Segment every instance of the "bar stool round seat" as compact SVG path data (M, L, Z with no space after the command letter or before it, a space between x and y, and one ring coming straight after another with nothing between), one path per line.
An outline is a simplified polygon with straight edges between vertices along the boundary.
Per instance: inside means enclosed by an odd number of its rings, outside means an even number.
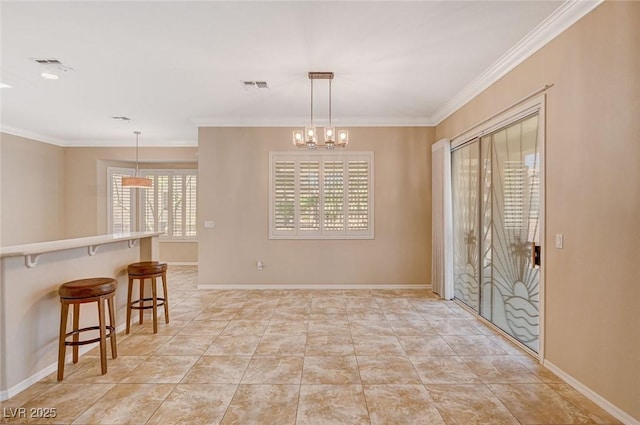
M109 337L111 344L111 352L112 358L117 358L116 337L115 328L116 324L114 298L117 287L116 279L105 277L85 278L64 283L58 289L61 305L61 315L59 345L57 381L63 380L66 351L66 346L73 346L73 363L78 363L78 346L99 342L101 361L101 372L104 376L107 372L106 341ZM80 304L88 303L96 301L98 312L98 326L92 326L79 329L79 322ZM81 341L79 337L81 333L95 330L99 331L99 337ZM67 332L67 325L69 305L73 305L73 323L71 332ZM109 326L105 321L105 301L109 312ZM67 341L68 336L72 336L72 341Z
M142 324L144 318L143 311L147 309L153 309L153 334L157 333L157 308L161 306L164 308L165 323L169 323L168 297L166 276L167 264L156 261L144 261L130 264L127 268L129 283L128 287L127 308L126 333L130 333L130 328L131 314L132 310L139 310L139 323ZM132 300L133 285L137 279L139 282L139 300ZM144 283L147 278L151 283L151 297L145 297ZM157 278L161 276L163 288L163 297L158 297L157 290Z

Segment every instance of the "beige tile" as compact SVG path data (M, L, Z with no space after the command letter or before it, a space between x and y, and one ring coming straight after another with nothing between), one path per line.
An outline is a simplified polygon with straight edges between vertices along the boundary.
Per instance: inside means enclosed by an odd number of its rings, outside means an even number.
M341 297L318 297L312 298L311 308L312 312L317 312L318 310L331 309L345 309L345 303L344 298L340 296Z
M294 293L287 297L281 298L280 299L277 306L277 309L284 308L303 308L309 310L311 306L311 297L306 297L300 294L300 295Z
M215 302L211 303L209 309L228 310L226 311L237 310L243 308L246 303L246 300L234 297L230 297L226 298L224 296L219 298ZM241 293L239 296L242 297Z
M271 308L250 308L245 305L242 309L238 311L232 320L253 320L251 321L260 320L269 320L273 315L275 311L275 307Z
M305 321L309 319L310 313L310 308L281 307L277 307L271 319L274 320L301 321Z
M581 412L578 408L562 397L547 384L488 384L489 388L502 402L522 424L596 424L590 418Z
M117 384L72 423L77 424L104 424L115 425L125 424L138 425L147 421L157 408L168 395L175 386L171 384Z
M263 335L269 323L267 320L259 320L255 321L251 320L231 320L227 326L220 335L235 335L233 336L242 335Z
M439 355L454 355L456 354L451 347L447 344L443 338L437 335L423 335L421 336L399 336L397 337L404 350L407 355L412 356Z
M364 385L364 392L372 425L404 424L419 425L445 425L444 421L440 415L431 397L422 385Z
M331 322L348 322L348 317L346 313L346 309L332 308L328 308L326 309L312 309L309 318L311 320Z
M181 383L200 383L204 384L208 383L223 384L239 384L251 359L249 356L201 356L181 381Z
M352 309L363 309L374 310L381 313L380 307L376 300L371 296L366 297L345 297L345 306L347 310Z
M145 360L149 356L119 356L115 359L109 359L107 365L107 373L104 375L101 374L100 357L91 358L82 368L77 370L76 372L65 378L63 382L72 383L119 383L124 379Z
M396 320L387 321L390 327L391 327L395 335L402 336L412 336L433 335L437 335L437 331L430 325L426 322L416 323L409 321Z
M118 341L117 351L119 356L144 356L149 355L155 351L166 343L171 340L172 336L146 335L139 335L135 334L121 342Z
M523 364L530 372L534 374L542 381L546 383L564 383L563 380L541 364L538 360L528 355L520 355L518 356L513 356L513 358Z
M254 354L256 356L270 355L285 356L303 356L305 352L306 342L306 335L264 335L261 341L258 345Z
M22 405L25 413L23 417L6 418L6 423L13 424L59 423L70 423L83 413L85 409L100 400L114 385L112 384L67 384L63 383L54 385L42 392L26 403ZM50 420L35 417L30 414L32 409L44 408L51 409L51 413L55 408L55 418Z
M285 320L280 320L272 319L269 324L265 332L265 335L292 335L307 334L309 322L308 321L300 320L293 321Z
M397 338L393 336L357 335L352 336L356 356L368 356L377 355L388 356L392 355L397 356L404 356L405 353Z
M0 401L0 409L14 409L21 406L34 398L40 394L54 387L57 384L51 383L45 383L41 381L34 384L15 395L8 400Z
M130 373L122 382L127 383L179 383L185 375L198 359L198 356L149 356L147 360Z
M356 356L361 378L363 384L421 384L420 379L415 370L413 365L406 357L394 356Z
M477 424L506 425L519 425L518 421L484 384L471 385L433 385L427 384L426 388L436 404L439 411L447 425L473 425Z
M240 385L234 395L220 425L296 425L296 411L300 388L298 385Z
M440 335L477 335L481 334L476 325L475 326L476 321L457 318L452 318L448 319L429 319L428 322Z
M231 400L237 388L237 385L195 384L178 384L155 412L146 425L177 425L181 424L198 425L219 424L222 419Z
M564 383L562 384L548 384L552 388L560 395L582 411L585 414L598 424L609 425L622 425L622 423L569 385Z
M171 336L175 335L189 322L182 320L175 320L172 316L169 324L164 322L164 316L158 317L158 331L154 336ZM145 322L141 325L131 325L131 329L135 335L146 335L153 334L153 323L151 319L147 321L145 318ZM117 340L120 342L120 339ZM118 338L120 338L119 334Z
M351 336L351 329L348 321L344 320L331 320L317 319L313 319L309 321L308 332L311 335L338 335Z
M487 336L481 335L468 335L460 336L444 335L442 337L447 344L459 355L470 356L495 355L505 355L507 352L489 340Z
M359 384L361 381L358 367L355 356L305 356L302 379L302 384Z
M379 308L359 308L347 307L346 312L347 312L347 316L350 322L357 321L375 321L380 322L386 320L384 315Z
M204 354L205 355L253 355L257 346L261 339L261 336L249 336L219 335L214 341Z
M352 336L361 335L391 336L395 335L392 329L385 321L376 321L354 320L350 322L350 327Z
M216 336L208 335L177 335L153 353L153 355L184 356L199 356L203 354L213 342Z
M194 320L183 327L178 333L178 335L209 335L216 336L220 334L228 324L228 321L224 320Z
M302 385L300 389L300 397L298 408L296 425L366 425L370 424L364 393L361 385Z
M511 356L466 356L462 357L462 362L485 383L542 383L542 381L519 362Z
M481 383L480 379L465 363L459 356L417 356L410 358L420 378L424 384L458 384Z
M350 336L340 335L313 335L309 334L307 337L307 343L305 351L305 356L324 356L339 355L337 356L351 355L355 354L352 340Z
M301 380L303 361L303 357L289 357L266 356L262 357L256 357L252 358L241 382L244 384L299 384Z
M186 308L184 309L170 308L170 319L173 320L186 321L190 321L194 319L200 315L204 311L200 309L195 309ZM161 322L164 324L164 320L160 321L160 317L158 323L159 327ZM145 317L145 323L147 320Z
M237 308L227 308L213 307L209 307L196 316L194 320L199 321L203 320L214 321L226 321L234 319L237 313L241 309Z

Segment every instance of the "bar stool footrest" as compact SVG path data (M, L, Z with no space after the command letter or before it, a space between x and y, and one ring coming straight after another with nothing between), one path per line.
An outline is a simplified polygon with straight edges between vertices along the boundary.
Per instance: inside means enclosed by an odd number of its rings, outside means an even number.
M131 302L130 308L132 309L139 310L143 310L153 308L153 304L149 305L139 306L141 305L133 305L136 304L140 304L141 302L152 301L153 301L153 298L144 298L142 299L136 300ZM157 302L156 307L164 306L165 304L165 299L160 297L156 297Z
M79 341L66 341L66 337L73 336L71 335L79 334L82 332L94 330L99 330L101 326L91 326L93 327L88 327L66 333L65 338L65 346L76 346L85 345L97 342L99 342L101 338L99 337L89 340ZM113 331L115 333L115 327L111 326L106 326L107 332L105 336L107 338L111 337Z

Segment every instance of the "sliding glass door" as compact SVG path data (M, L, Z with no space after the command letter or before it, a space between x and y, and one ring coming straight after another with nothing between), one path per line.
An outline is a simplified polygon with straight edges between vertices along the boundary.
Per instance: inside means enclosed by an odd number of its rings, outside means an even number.
M538 139L538 114L536 113L466 144L452 152L452 178L454 229L454 280L455 296L482 316L535 352L539 351L539 310L540 206L540 155Z

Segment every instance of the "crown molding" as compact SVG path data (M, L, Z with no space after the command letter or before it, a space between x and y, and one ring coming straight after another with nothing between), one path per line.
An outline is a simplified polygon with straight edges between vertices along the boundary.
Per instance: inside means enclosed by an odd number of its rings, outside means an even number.
M440 108L430 117L430 121L437 125L474 98L491 85L497 81L533 54L599 5L603 0L571 0L566 2L539 24L486 70Z
M77 140L65 141L45 135L27 130L5 126L0 126L0 133L3 133L53 145L60 147L124 147L128 148L133 146L130 140L125 141L121 140ZM143 148L152 147L197 147L198 143L197 139L193 140L147 140L139 146Z
M302 127L310 123L297 117L271 119L267 118L231 120L213 117L199 117L190 119L197 127ZM430 127L435 125L431 118L427 117L360 117L346 118L332 119L332 125L336 127ZM325 119L314 120L315 126L324 126L328 125Z
M46 135L31 131L3 125L0 125L0 132L41 142L61 147L65 146L65 142L59 139Z

